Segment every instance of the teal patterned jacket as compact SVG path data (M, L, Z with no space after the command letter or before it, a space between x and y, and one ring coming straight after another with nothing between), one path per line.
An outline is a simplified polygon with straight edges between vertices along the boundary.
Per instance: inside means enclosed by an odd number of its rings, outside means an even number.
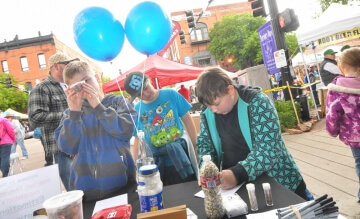
M238 162L243 166L247 173L250 181L254 181L256 177L264 173L271 177L288 189L295 191L298 186L303 179L294 160L284 143L282 136L277 112L271 100L264 94L259 92L253 96L249 102L245 102L241 97L246 91L237 88L239 93L238 110L239 120L240 128L248 145L250 148L250 152L245 160ZM221 141L215 125L215 114L208 108L201 112L200 131L198 135L196 145L198 154L199 166L201 166L202 156L207 154L211 155L213 162L219 167L222 150Z

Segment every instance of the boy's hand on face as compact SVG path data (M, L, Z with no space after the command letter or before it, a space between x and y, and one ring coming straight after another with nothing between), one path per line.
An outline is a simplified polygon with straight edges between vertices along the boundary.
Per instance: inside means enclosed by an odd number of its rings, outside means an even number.
M68 87L65 91L66 97L67 95L67 100L69 108L72 111L81 111L82 103L82 96L81 92L79 93L75 92L73 89L69 88Z
M90 105L94 108L99 104L100 104L99 91L95 90L92 86L86 83L84 85L83 83L83 88L84 96L88 101Z
M221 184L221 188L225 190L231 189L237 185L237 180L235 176L231 170L222 170L220 173Z

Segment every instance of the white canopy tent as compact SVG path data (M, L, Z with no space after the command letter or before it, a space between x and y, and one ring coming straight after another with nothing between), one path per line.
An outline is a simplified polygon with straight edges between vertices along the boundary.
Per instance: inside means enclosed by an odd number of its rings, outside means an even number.
M296 31L297 38L300 45L304 45L311 42L322 38L342 31L350 30L357 27L360 27L360 6L352 6L333 3L329 7L319 18L315 19L311 26L300 26L299 30Z
M21 113L14 110L10 108L8 108L4 113L4 117L6 114L10 114L14 116L19 118L20 119L28 119L28 115L26 114Z
M325 43L326 42L331 40L326 38L326 37L330 38L330 35L339 33L343 31L347 31L355 28L360 27L360 7L356 6L342 5L343 4L332 3L326 11L317 19L315 19L311 26L301 26L299 30L296 31L301 55L303 60L303 65L307 66L307 62L305 59L304 54L302 54L301 46L306 46L310 44L317 45L319 39L325 38ZM315 58L317 66L319 61L318 59L317 61L318 55L315 56L315 51L313 55L311 56ZM305 68L306 75L309 81L309 79L307 68ZM314 99L312 88L310 85L311 95ZM315 105L316 110L318 119L320 119L319 114L318 116L317 106ZM322 53L329 48L325 48ZM322 82L319 87L323 86ZM350 33L355 35L356 33Z
M180 89L181 85L183 85L188 88L191 86L195 86L195 85L197 81L197 79L193 79L195 80L183 81L185 82L176 83L174 87L172 88L177 90ZM221 69L230 77L233 77L231 76L235 74L232 72L230 72L224 69L219 66L216 66Z
M296 66L303 65L305 60L306 63L309 64L312 62L312 61L310 56L314 56L312 54L308 55L305 55L304 53L304 60L303 59L301 53L298 53L297 55L292 58L292 63L294 67Z

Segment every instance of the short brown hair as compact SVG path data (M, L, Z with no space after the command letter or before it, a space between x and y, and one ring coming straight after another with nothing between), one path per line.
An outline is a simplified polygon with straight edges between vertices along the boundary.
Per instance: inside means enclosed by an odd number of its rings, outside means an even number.
M200 103L206 105L212 105L214 101L217 97L221 97L227 94L228 94L228 86L232 84L232 80L230 78L224 71L217 67L212 67L214 68L208 68L202 73L199 76L196 83L196 92Z
M340 62L345 64L349 66L354 69L355 75L356 76L360 76L360 48L355 47L351 47L351 48L344 50L339 58Z
M71 80L74 76L75 74L83 72L90 72L94 74L95 74L94 70L91 67L87 62L83 61L73 61L66 65L66 66L64 69L63 75L63 79L66 84L69 84L69 80Z

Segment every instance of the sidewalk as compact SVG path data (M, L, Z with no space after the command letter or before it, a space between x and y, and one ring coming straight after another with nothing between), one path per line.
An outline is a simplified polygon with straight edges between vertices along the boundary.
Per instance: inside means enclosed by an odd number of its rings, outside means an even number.
M359 180L356 174L355 167L355 162L349 147L344 144L337 138L330 137L325 130L325 118L316 123L310 132L294 135L284 134L283 137L287 146L295 160L303 176L308 188L315 197L318 197L325 194L333 198L339 208L340 213L347 218L352 219L360 219L360 205L357 201L357 192L359 188Z
M315 124L311 131L304 133L295 135L283 134L286 145L295 159L305 180L310 191L317 197L326 194L334 198L341 214L347 218L352 219L360 219L360 205L357 201L356 195L359 188L359 182L355 170L354 163L354 159L348 146L344 145L341 141L328 135L325 130L325 120L323 119ZM43 167L45 163L44 156L44 152L40 140L32 138L24 141L29 153L29 159L21 161L26 166L27 170L31 170ZM20 147L17 147L17 151L21 157ZM275 202L277 197L273 197Z

